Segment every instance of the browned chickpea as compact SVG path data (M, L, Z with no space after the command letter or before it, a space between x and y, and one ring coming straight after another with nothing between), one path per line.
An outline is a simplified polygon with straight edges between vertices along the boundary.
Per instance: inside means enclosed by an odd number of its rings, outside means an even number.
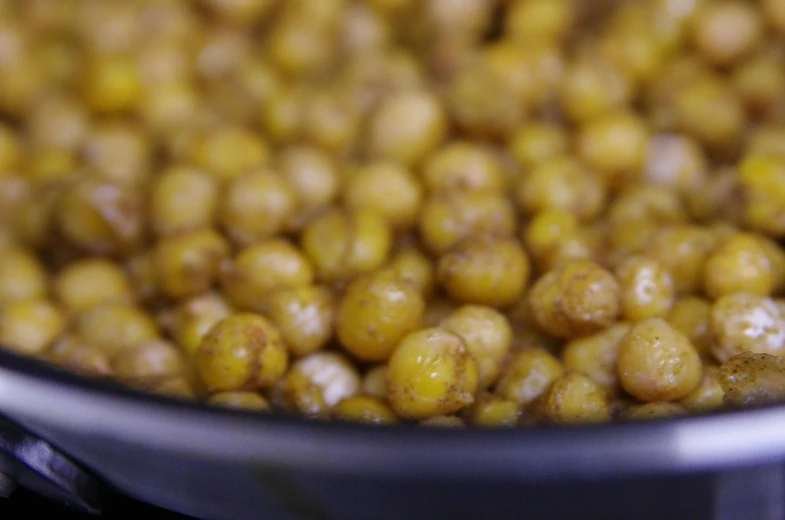
M721 366L718 371L717 378L720 385L724 392L723 400L724 404L737 407L742 406L753 407L771 404L781 404L785 396L785 387L782 376L785 371L785 360L781 357L763 353L744 352L735 356Z
M645 257L633 256L622 261L616 268L616 274L621 287L621 313L623 318L630 321L635 321L652 317L664 317L675 302L675 291L673 279L670 274L659 262Z
M603 208L606 198L606 189L599 177L585 168L572 158L558 157L542 162L520 179L515 191L517 205L523 211L529 214L551 209L561 209L571 212L580 220L590 220L599 215Z
M724 65L737 61L756 47L764 38L763 20L758 9L745 2L734 0L720 0L715 2L705 2L696 12L692 21L692 29L691 34L693 43L703 55L715 64Z
M171 298L181 298L195 295L208 290L218 278L220 265L229 256L229 246L221 235L209 229L166 237L158 243L154 252L154 261L157 283L163 294Z
M564 338L573 338L590 334L610 325L614 322L620 311L621 289L618 281L612 274L594 262L587 260L572 260L565 263L544 275L535 282L528 295L534 321L540 328L554 336Z
M221 266L221 283L227 297L232 304L239 309L261 312L266 308L267 301L276 290L307 287L312 284L314 277L313 269L306 258L294 245L282 238L274 238L253 245L241 251L233 261L224 261Z
M624 322L619 322L593 335L573 340L566 344L561 356L565 369L572 371L584 373L604 388L609 395L617 392L618 380L616 366L620 345L622 340L630 330L631 324Z
M388 364L387 377L388 397L393 408L399 416L415 419L420 419L453 413L473 403L478 383L477 369L473 359L461 338L445 330L433 328L418 331L408 335L400 342L393 352Z
M646 162L649 133L644 122L637 115L624 111L606 113L588 121L579 132L576 145L579 155L586 165L594 170L604 178L607 184L615 187L628 185L638 180L641 176L643 167Z
M327 282L345 281L361 274L373 271L385 263L389 255L392 244L392 232L387 221L374 211L366 210L348 212L333 210L314 219L305 227L301 236L301 246L306 256L315 268L317 279Z
M247 390L271 388L285 373L288 363L288 354L276 328L262 316L251 314L235 314L218 322L204 338L196 354L196 368L204 384L209 391L224 390Z
M521 349L513 352L511 356L504 364L495 387L495 392L503 397L514 401L524 408L534 403L548 388L552 383L563 375L564 369L559 360L545 350L539 349Z
M761 1L764 17L769 24L781 33L785 32L785 6L778 0L763 0Z
M266 314L279 330L284 341L292 354L298 358L312 353L322 348L332 339L334 330L335 300L333 293L325 287L317 286L310 286L283 290L279 290L269 296L266 307Z
M215 221L218 203L218 189L215 180L208 174L197 169L186 167L172 167L155 178L151 188L150 203L150 212L151 226L158 235L168 235L211 227Z
M377 212L388 221L395 231L410 230L415 224L422 201L422 188L412 173L405 168L395 163L389 162L375 162L357 169L348 176L343 197L346 207L352 210L371 209Z
M381 361L386 360L403 337L420 327L425 306L424 299L417 287L400 278L395 270L385 269L357 279L349 286L338 307L336 318L336 332L341 345L355 357L365 361Z
M635 324L620 343L617 365L619 379L623 388L634 397L644 402L667 401L680 399L690 394L700 383L702 372L702 363L699 355L686 336L674 329L662 318L648 318Z
M672 307L666 319L673 328L687 337L700 354L707 355L712 341L710 327L710 317L712 306L707 300L696 296L686 296L677 300Z
M460 141L446 145L435 152L425 160L422 170L423 180L427 189L432 192L441 192L453 190L486 190L500 192L504 192L506 183L502 165L492 150L484 146L465 141Z
M782 356L785 345L785 322L780 308L774 300L745 292L719 297L711 308L710 327L712 337L711 352L720 363L725 363L734 356L746 351Z
M620 413L619 417L623 419L638 420L657 420L683 416L687 415L687 411L682 405L666 401L660 401L630 406Z
M283 231L294 218L297 208L296 195L291 186L279 175L271 171L254 171L237 176L229 183L220 202L219 211L220 220L229 237L239 245L246 246L275 235Z
M536 404L535 411L536 415L551 423L562 424L573 424L605 422L610 420L610 403L604 391L599 385L586 375L578 373L567 373L552 383Z
M468 240L438 259L437 278L440 285L453 300L463 303L472 303L502 308L511 304L522 295L528 281L530 268L529 260L519 242L512 238L480 238Z
M735 233L719 245L707 260L705 265L704 288L707 295L712 298L737 293L744 292L766 296L770 295L775 286L774 268L763 247L753 234L741 233Z
M498 236L510 236L515 232L516 220L514 211L508 200L496 193L485 191L471 191L469 192L455 192L431 196L425 203L420 213L419 230L425 246L434 253L444 253L465 239L490 232Z

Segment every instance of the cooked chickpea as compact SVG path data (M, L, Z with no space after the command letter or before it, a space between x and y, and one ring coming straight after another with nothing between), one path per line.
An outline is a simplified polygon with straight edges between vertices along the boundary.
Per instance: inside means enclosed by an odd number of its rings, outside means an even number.
M697 350L703 355L708 354L711 343L710 317L712 306L707 300L696 296L686 296L677 300L671 308L666 320L673 328L686 336Z
M0 344L20 354L34 355L43 353L46 348L66 330L66 318L61 310L48 300L41 298L10 301L0 306Z
M696 226L686 225L660 228L654 235L642 253L646 256L658 262L671 274L677 294L695 292L701 285L706 263L715 245L715 239L707 229Z
M563 80L559 86L559 97L562 108L570 119L577 122L586 122L608 111L622 107L628 102L632 94L632 86L629 78L624 75L619 69L609 62L595 57L582 56L568 65L565 71Z
M335 299L333 293L325 287L319 286L305 286L297 288L279 290L269 296L266 305L266 314L277 327L287 347L294 356L301 357L312 353L324 347L333 338L335 315Z
M399 416L414 419L424 419L435 416L454 413L473 403L478 383L477 369L473 359L461 338L444 330L431 328L412 333L405 337L393 351L388 364L387 375L388 396L391 406Z
M53 282L53 291L60 303L68 310L76 313L87 310L98 305L116 303L132 303L134 299L133 289L121 268L109 261L101 259L84 259L70 264L56 276Z
M76 319L76 332L86 343L101 348L110 353L115 353L138 346L144 343L159 339L159 330L152 318L139 308L125 303L115 303L95 306L80 313Z
M207 399L207 404L237 410L243 410L257 412L266 412L270 411L270 404L263 396L258 393L249 391L223 391L221 392L216 392Z
M229 255L229 246L221 235L209 229L165 237L158 243L154 253L154 261L157 283L164 294L171 298L181 298L196 295L209 289L218 278L220 265Z
M697 387L689 394L680 400L678 403L691 412L706 412L718 409L723 406L725 393L718 379L718 366L706 365L704 369L701 381Z
M0 253L0 305L15 301L41 298L46 296L47 290L47 274L45 268L31 251L11 246L8 251L4 250Z
M335 201L338 195L340 184L340 178L337 170L337 166L328 154L316 147L300 146L293 146L282 151L277 160L278 168L293 190L299 203L297 216L293 225L297 228L303 225L312 217Z
M610 404L604 390L589 377L579 373L567 373L555 380L536 403L535 414L548 422L558 424L574 424L606 422L610 420Z
M534 321L539 327L556 337L571 338L588 335L612 324L620 313L621 287L614 275L590 260L571 260L545 274L534 283L528 295Z
M644 402L669 401L681 399L693 391L700 382L702 374L702 363L699 355L686 336L672 327L662 318L649 318L635 323L620 343L617 366L619 380L623 389L636 398Z
M640 179L647 157L649 133L644 122L637 116L628 112L609 112L591 120L583 126L578 135L576 144L579 156L587 166L595 171L605 179L606 183L612 186L623 186L631 184Z
M279 398L282 402L284 409L300 412L308 416L321 417L327 416L332 408L344 399L357 395L360 391L361 379L351 362L343 355L333 352L317 352L303 358L294 363L284 379Z
M683 202L677 193L662 186L647 184L638 184L622 190L608 207L608 219L613 227L630 222L639 222L650 221L659 224L681 224L687 221L687 214Z
M91 60L84 73L83 86L83 93L84 99L92 110L101 113L112 113L130 111L138 104L141 93L141 84L138 67L129 59L119 54L115 56L104 55Z
M196 352L203 338L217 322L232 314L232 309L226 300L219 293L208 292L191 298L183 300L175 307L165 312L160 322L168 334L175 339L179 347L190 356Z
M648 146L648 154L643 176L645 181L674 189L678 192L686 194L703 186L708 171L708 159L705 153L698 143L688 136L677 134L655 134L650 140Z
M380 364L372 367L364 374L362 382L362 393L383 400L387 399L387 364Z
M458 142L446 145L435 152L425 160L422 169L423 181L427 189L431 192L441 192L455 190L486 190L500 192L504 192L506 181L502 165L491 149L469 142Z
M734 406L757 406L769 404L780 404L785 398L785 386L783 376L785 372L785 359L764 353L744 352L733 357L720 367L717 374L718 381L724 392L723 403Z
M185 372L185 362L176 346L165 340L155 340L143 343L135 347L123 350L114 355L111 361L112 373L121 380L126 380L174 376Z
M528 123L513 134L507 146L508 151L521 167L525 169L531 169L546 161L566 154L568 150L569 137L562 128L554 124L538 123Z
M706 2L696 11L692 24L691 38L693 43L704 56L717 65L727 65L739 59L752 50L759 44L763 36L763 20L758 10L748 3L736 0L720 0L715 2Z
M705 75L693 79L676 92L673 100L675 111L675 118L680 129L693 136L705 145L713 149L730 148L739 141L746 124L746 118L740 96L720 78L712 75Z
M631 324L624 322L619 322L593 335L572 340L565 345L561 355L562 362L566 370L580 372L588 376L598 384L605 388L608 393L613 393L618 385L618 379L616 367L620 345L622 340L630 330Z
M207 389L211 391L247 390L271 388L284 374L288 365L288 353L277 330L271 323L261 316L253 314L235 314L216 323L202 341L196 354L196 368Z
M245 172L264 166L268 162L270 153L267 145L262 138L246 128L228 126L211 130L199 139L191 151L191 157L197 165L216 176L217 181L225 182L235 178Z
M85 164L95 172L97 177L108 182L119 185L141 186L146 183L149 178L153 152L150 137L139 128L125 122L111 120L107 122L96 124L85 137L83 145L83 152Z
M505 362L495 386L495 393L506 399L512 400L525 408L531 405L548 389L551 384L562 376L564 372L564 368L559 360L545 350L539 349L522 349L513 352Z
M197 169L186 167L172 167L155 178L151 187L150 204L150 214L151 224L156 233L161 236L212 227L217 214L218 200L218 190L215 180L208 174Z
M23 154L22 146L16 133L5 125L0 125L0 176L15 170L20 165Z
M776 355L782 355L785 347L785 322L780 309L774 300L750 293L735 293L717 299L711 309L710 328L712 337L711 352L720 363L724 363L734 356L746 351Z
M745 292L765 296L770 295L775 285L773 267L766 252L754 236L746 233L737 233L728 238L716 248L706 262L704 284L705 292L709 297L714 298L741 292Z
M785 87L785 73L782 69L779 59L763 54L741 63L733 71L732 81L735 88L739 93L748 113L757 117L765 116L775 110L778 104L782 104Z
M414 226L423 199L422 188L412 173L405 168L395 163L389 162L375 162L359 168L350 174L347 180L343 197L347 208L356 211L367 209L375 210L390 223L391 227L396 231L409 230Z
M338 306L336 317L336 333L341 345L355 357L364 361L382 361L387 359L401 339L421 326L425 302L418 288L400 277L396 271L387 269L356 279L348 288Z
M468 411L469 419L472 425L487 427L512 427L517 425L521 413L518 405L515 401L507 399L491 394L484 394L479 397Z
M374 397L360 395L345 398L336 404L332 409L332 417L339 420L378 425L387 424L391 424L397 422L397 417L391 408L385 403Z
M620 414L620 418L634 420L653 420L664 419L683 416L687 415L687 410L682 405L667 401L657 401L638 405L634 405L627 408Z
M373 210L362 210L351 212L332 210L313 220L306 226L301 235L301 248L315 269L317 279L327 282L345 281L355 276L373 271L385 263L389 255L392 244L392 231L385 219Z
M530 268L529 260L520 244L513 238L470 239L459 245L439 259L437 270L437 278L440 285L453 300L463 303L472 303L502 308L511 304L522 295L528 281Z
M616 268L616 273L621 289L621 314L624 319L631 321L636 321L652 317L664 317L673 305L675 298L675 290L673 280L670 274L660 263L645 257L633 256L622 261Z
M435 284L435 267L429 257L419 250L413 247L407 247L394 255L388 265L389 268L397 272L400 278L407 281L415 286L426 297L430 296L434 290Z
M111 356L101 348L85 343L83 339L70 335L60 337L44 354L44 359L58 366L78 374L89 376L104 377L112 375Z
M780 238L785 236L785 158L770 156L751 156L744 159L739 166L739 182L744 195L743 212L744 222L752 229L773 237Z
M469 192L452 192L447 194L430 196L426 201L420 214L419 231L425 246L434 253L444 253L465 239L485 233L491 233L498 236L508 236L514 233L516 225L515 213L510 202L497 193L486 191L471 191Z

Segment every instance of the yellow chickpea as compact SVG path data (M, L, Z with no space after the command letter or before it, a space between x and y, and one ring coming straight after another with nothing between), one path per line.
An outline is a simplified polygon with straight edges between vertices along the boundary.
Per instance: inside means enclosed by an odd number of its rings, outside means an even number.
M111 262L101 259L84 259L70 264L58 274L54 280L54 292L61 304L69 311L78 313L100 304L111 303L131 303L134 299L133 291L129 282L121 268Z
M98 347L109 353L113 354L127 349L136 347L144 343L158 339L160 335L158 328L152 318L142 310L132 305L121 303L115 303L95 306L82 312L76 316L75 332L88 344Z
M217 213L218 199L218 190L214 179L208 174L197 169L185 167L173 167L159 175L154 181L151 190L150 203L151 224L158 235L167 235L209 227L213 225Z
M539 261L543 260L545 256L567 237L575 233L578 229L578 221L574 214L566 210L556 208L543 210L536 213L523 231L523 239L528 251Z
M265 166L269 159L270 152L267 145L260 136L245 128L237 126L227 126L214 129L202 135L190 152L192 160L198 165L214 175L219 182L225 182L235 178L241 174L257 168Z
M424 329L406 336L394 350L388 364L387 377L388 396L391 406L399 416L414 419L421 419L453 413L473 403L478 383L478 377L475 363L464 343L458 336L441 329Z
M421 293L415 286L400 278L395 271L387 269L379 271L355 280L348 288L339 305L336 316L336 332L341 345L355 357L365 361L382 361L388 359L401 339L421 326L425 303Z
M674 329L662 318L648 318L633 325L620 344L617 365L618 375L622 388L636 398L645 402L678 400L686 396L696 388L700 382L702 374L702 363L699 355L686 336Z
M505 32L510 38L524 42L558 41L565 37L571 29L574 16L574 10L572 4L567 0L514 0L509 7L510 11L507 15L505 27Z
M604 390L589 377L579 373L566 373L552 384L536 403L535 414L550 423L561 424L575 424L608 422L611 418L610 413L610 404Z
M399 277L413 285L426 297L430 296L433 292L435 287L435 268L431 259L418 249L414 248L405 248L396 254L389 263L388 267L394 270L398 273Z
M578 154L588 167L593 169L605 179L606 183L612 186L623 186L631 184L640 179L647 156L649 133L644 122L637 116L628 112L609 112L591 120L581 129L577 139Z
M575 338L593 333L612 324L620 313L621 288L615 276L591 260L571 260L540 277L530 289L528 297L534 321L541 329L556 337L567 338Z
M692 42L704 56L717 65L726 65L740 59L756 47L764 38L763 20L758 9L744 2L736 0L722 0L714 2L706 2L696 11L692 24Z
M311 217L330 205L337 198L340 185L340 180L336 165L330 156L319 148L304 146L293 146L282 151L277 160L278 167L282 175L292 187L299 202L299 209L294 226L298 228L306 223Z
M108 120L94 125L84 138L83 149L84 162L96 173L96 177L117 185L142 186L148 181L151 171L153 148L150 137L142 128L120 120Z
M174 344L164 340L154 340L119 352L113 356L111 360L112 372L118 379L127 381L150 378L169 377L183 374L186 369L185 362L180 352Z
M171 298L181 298L195 295L208 290L218 278L220 267L229 254L229 246L221 235L210 229L206 229L165 238L157 244L154 253L154 262L157 284L165 295Z
M630 406L618 416L623 419L638 420L657 420L685 416L688 412L682 405L667 401L660 401Z
M709 350L712 342L710 327L711 304L705 299L695 296L686 296L677 300L671 308L666 320L675 329L687 337L700 354L705 355L709 354Z
M176 340L180 348L190 355L195 354L203 338L216 323L232 314L232 309L224 297L214 292L208 292L182 301L172 310L165 315L161 321L163 327L169 335Z
M486 393L479 396L468 412L469 420L472 425L486 427L512 427L517 425L521 413L518 405L515 401L503 398L493 394Z
M40 354L64 332L66 327L66 318L61 310L55 305L43 298L36 298L6 302L0 308L0 344L20 354L31 355Z
M335 300L333 293L327 287L315 286L309 286L277 291L269 297L266 306L266 314L277 327L286 345L294 356L301 357L312 353L324 347L332 339L334 330Z
M47 290L47 275L44 265L29 251L12 247L8 251L2 250L0 257L0 305L20 300L35 299L45 297Z
M735 293L717 299L711 309L710 328L712 336L711 353L720 363L724 363L734 356L746 351L782 356L785 348L785 322L780 309L774 300L757 295L746 293Z
M426 187L430 192L441 192L453 190L486 190L498 192L504 192L506 181L502 165L491 149L487 147L466 141L460 141L446 145L435 152L424 161L422 172L423 180Z
M326 417L331 409L344 399L357 395L360 391L361 379L352 363L343 355L333 352L316 352L296 361L284 378L279 398L282 402L282 406L285 410L298 411L308 416L321 417Z
M566 370L584 373L598 384L605 388L609 395L615 392L618 385L618 379L616 367L620 345L622 340L630 330L631 324L624 322L619 322L595 334L570 341L565 345L561 356L563 365Z
M724 397L725 393L718 379L718 366L708 365L704 367L702 379L698 386L689 394L680 400L678 403L691 412L706 412L719 409L724 405Z
M662 228L657 231L642 253L660 263L672 276L677 294L682 294L694 292L700 287L705 269L706 262L715 246L716 240L707 229L689 225Z
M423 197L422 188L411 172L396 163L388 162L377 162L359 168L348 177L343 195L346 207L352 210L371 209L376 211L389 222L395 231L409 230L415 225Z
M690 137L677 134L656 134L649 140L647 161L644 170L643 179L648 182L673 189L680 193L686 194L703 186L708 172L708 160L702 148Z
M548 388L551 384L562 376L564 372L564 368L559 360L545 350L533 348L514 351L504 364L495 387L495 392L502 397L513 401L525 408L534 403Z
M616 268L616 275L621 286L621 314L624 319L634 321L652 317L664 317L673 305L675 298L675 290L673 280L670 274L661 264L656 261L645 257L633 256L622 261Z
M90 108L98 113L111 113L127 111L137 106L141 93L141 85L138 68L135 63L120 54L116 56L106 55L90 61L83 77L83 90L84 98Z
M345 398L336 404L332 409L332 417L339 420L379 425L396 423L398 420L392 409L386 404L375 397L359 395Z
M383 400L387 400L387 364L380 364L372 367L367 371L363 377L362 384L362 392L367 395Z
M742 214L745 224L754 230L776 238L785 237L785 158L770 156L751 156L744 159L739 165L739 180L744 198Z
M266 399L258 393L247 391L224 391L217 392L210 396L207 400L208 405L218 406L236 410L243 410L257 412L266 412L270 411L270 405Z
M563 80L559 87L559 97L563 110L570 119L576 122L585 122L599 116L608 111L626 106L632 95L632 86L630 80L617 67L605 60L587 56L581 56L567 67Z
M566 131L557 125L537 122L532 122L524 125L511 136L507 146L508 151L521 167L525 169L531 169L548 160L566 154L568 150L569 138Z
M785 73L782 69L779 57L762 54L741 63L734 69L732 79L735 89L739 92L748 113L754 116L763 117L775 110L778 104L782 104L785 87Z
M693 136L710 148L718 150L731 147L740 140L746 124L746 118L740 97L722 78L708 74L692 79L675 93L674 104L676 122L681 130Z
M753 235L745 233L736 233L721 243L708 259L705 266L704 288L707 295L712 298L743 292L766 296L770 295L775 285L774 270L769 258L757 239Z

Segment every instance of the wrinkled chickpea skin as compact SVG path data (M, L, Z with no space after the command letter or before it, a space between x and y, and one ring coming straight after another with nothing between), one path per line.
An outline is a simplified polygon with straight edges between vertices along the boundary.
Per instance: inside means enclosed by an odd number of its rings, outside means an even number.
M106 0L80 3L78 15L40 1L31 9L12 2L2 8L10 24L0 24L0 345L12 352L41 359L88 377L112 378L137 389L232 409L376 424L503 427L665 418L785 400L785 71L785 9L779 1L703 0L677 10L662 0L615 1L521 0L468 1L460 10L441 0L343 0L339 2L259 0Z

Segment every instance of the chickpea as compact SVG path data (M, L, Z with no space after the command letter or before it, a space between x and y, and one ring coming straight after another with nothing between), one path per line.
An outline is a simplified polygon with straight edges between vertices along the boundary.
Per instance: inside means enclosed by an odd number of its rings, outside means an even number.
M431 260L426 255L416 248L406 248L397 253L391 260L388 265L389 268L397 272L399 277L413 285L422 293L424 297L428 297L433 293L435 285L435 268Z
M700 146L690 137L677 134L656 134L649 140L647 162L644 169L643 177L645 181L673 189L680 193L687 194L694 190L698 190L706 183L705 178L708 172L708 159Z
M658 262L671 274L677 294L682 294L694 292L700 287L706 263L715 245L715 240L707 230L696 226L683 225L662 228L656 232L643 252L644 255Z
M762 124L762 125L750 131L745 146L746 155L750 157L772 157L780 159L785 159L785 126L778 124Z
M349 286L338 307L336 318L336 332L341 345L355 357L365 361L383 361L390 357L393 350L403 337L419 328L421 324L425 305L422 295L415 286L400 278L394 270L382 270L357 279Z
M135 300L132 288L122 269L112 262L101 259L84 259L70 264L57 275L53 282L55 295L59 301L67 310L77 313L87 310L98 305L117 303L131 303Z
M514 234L516 223L514 211L510 203L501 195L486 191L472 191L470 192L453 192L446 194L432 196L426 200L420 214L419 231L425 246L434 253L444 253L464 240L485 233L490 232L497 236L506 236Z
M624 186L635 182L640 178L647 156L649 133L644 122L638 117L628 112L609 112L591 120L583 126L577 138L577 148L580 157L588 167L596 171L610 186Z
M284 341L292 354L298 358L312 353L322 348L329 342L333 335L334 327L335 303L333 294L329 289L319 286L310 286L290 289L279 290L270 296L266 306L266 314L279 330Z
M80 338L71 335L62 336L45 352L44 357L47 361L65 369L81 375L99 377L106 377L112 375L110 355L101 348L86 343Z
M536 281L529 292L528 298L532 311L534 322L545 331L556 337L569 338L579 337L593 333L612 324L620 313L621 288L618 281L611 273L590 260L572 260L565 263L544 275Z
M231 126L220 127L202 136L191 151L191 158L198 165L214 175L219 182L227 182L242 174L266 165L270 154L267 144L255 133L243 127Z
M276 290L303 288L312 284L314 279L314 271L307 259L294 245L284 239L274 238L251 246L241 251L233 261L225 261L221 264L220 281L227 297L236 308L261 312L266 308L267 301Z
M691 39L693 43L704 56L717 65L725 65L735 62L755 48L761 41L763 37L763 20L758 11L752 6L744 2L736 0L722 0L714 2L707 2L697 10L692 21Z
M266 412L270 411L270 405L266 399L258 393L249 391L224 391L215 393L207 399L207 404L237 410L243 410L255 412Z
M464 303L472 303L502 308L511 304L522 295L527 283L530 269L529 261L522 247L514 238L487 238L486 239L468 240L440 258L437 269L437 277L440 285L452 299Z
M764 17L768 23L774 27L780 33L785 32L785 6L783 6L779 0L763 0L761 1Z
M599 177L587 170L579 163L572 158L558 157L542 162L526 175L521 178L515 190L516 202L521 210L530 214L549 209L561 209L571 212L580 220L590 220L598 216L604 205L606 197L606 190Z
M785 158L780 159L773 156L751 156L744 159L739 165L739 180L744 199L742 213L745 224L752 229L773 237L778 238L785 236Z
M514 0L509 8L509 12L506 19L505 32L510 38L524 42L538 42L542 41L555 42L565 37L571 29L573 24L574 12L572 4L567 0Z
M631 328L631 324L624 322L619 322L599 332L589 336L572 340L566 344L562 352L562 362L566 370L584 373L604 388L609 395L613 393L618 385L618 379L616 365L621 342Z
M556 208L541 210L535 214L523 232L523 241L536 260L542 261L546 255L568 237L578 231L578 221L574 214L566 210Z
M416 164L429 152L441 143L446 133L446 117L443 109L436 98L425 92L412 91L396 94L384 100L372 116L369 124L368 153L375 158L397 161L408 166Z
M237 176L228 185L219 204L220 221L230 238L241 246L246 246L280 233L286 228L295 216L297 209L296 194L288 183L279 175L270 171L254 171Z
M627 188L621 191L610 205L608 211L608 219L613 226L631 222L651 221L660 224L681 224L687 222L687 214L683 202L677 193L664 187L656 185L638 184Z
M328 415L330 410L344 399L357 395L360 390L361 380L355 369L349 360L340 354L333 352L316 352L305 357L294 363L285 377L279 398L284 409L301 412L307 416L324 417Z
M397 418L395 414L389 406L380 400L370 396L358 395L345 398L336 404L332 409L332 415L335 419L376 425L391 424L397 422Z
M10 128L5 125L0 125L0 176L10 172L18 168L22 161L23 153L23 148L15 132Z
M707 260L705 267L704 287L707 295L712 298L743 292L766 296L771 294L775 283L773 267L766 252L753 235L745 233L736 233L719 245Z
M415 225L418 213L423 199L422 188L411 172L395 163L385 162L375 162L359 168L349 176L346 182L345 192L343 196L346 207L355 211L366 209L375 210L390 223L391 227L396 231L409 230Z
M124 263L124 270L137 299L143 302L148 302L160 294L159 290L158 281L156 276L153 250L144 250L132 256Z
M47 274L45 268L30 250L12 247L7 250L3 250L0 254L0 306L14 301L38 299L45 297L47 292Z
M399 416L414 419L421 419L453 413L473 403L478 383L478 377L475 363L464 343L458 336L443 330L430 328L418 331L408 335L398 344L389 360L387 374L388 397L392 407Z
M61 310L46 299L40 298L21 300L5 302L0 309L0 344L20 354L33 355L40 354L63 333L66 327L66 319Z
M712 336L711 353L720 363L724 363L734 356L746 351L782 356L785 343L785 324L779 307L772 299L749 293L735 293L717 299L711 309L710 328Z
M464 141L459 141L445 146L435 152L425 160L422 169L423 180L426 187L430 192L442 192L454 190L485 190L504 193L506 181L502 165L491 149L487 147Z
M203 3L207 5L211 10L227 21L240 25L246 25L258 23L268 15L277 3L275 0L204 0Z
M718 367L712 365L708 365L704 367L702 379L698 386L689 394L680 400L678 403L691 412L706 412L718 409L722 407L725 393L718 379Z
M209 289L218 278L220 267L229 254L229 248L222 236L209 228L165 238L158 243L154 253L154 262L157 284L165 295L171 298L182 298L196 295Z
M367 371L364 376L362 382L362 393L376 398L382 400L387 400L387 364L380 364L374 366Z
M660 401L630 406L620 414L620 418L636 420L657 420L683 416L687 415L687 411L682 405L666 401Z
M85 162L97 175L100 179L117 185L140 186L146 183L150 174L153 151L149 136L144 133L141 129L124 122L111 120L105 123L95 125L85 137L83 145L83 153Z
M301 236L301 247L315 269L317 280L328 282L345 281L355 276L373 271L385 263L389 255L392 244L392 232L387 222L376 211L364 210L349 212L333 210L313 220L305 227Z
M112 357L111 363L113 375L122 380L127 380L162 377L179 375L185 372L185 364L180 352L172 343L162 340L156 340L144 343L135 347L123 350Z
M511 400L526 408L533 404L549 387L555 381L563 375L564 369L559 360L545 350L533 348L514 351L502 367L501 372L495 387L495 393L506 399Z
M327 153L318 148L305 146L293 146L282 151L277 160L278 167L282 175L293 189L299 204L298 214L295 220L295 228L303 225L312 217L335 201L340 185L340 179L337 171L337 167Z
M115 303L95 306L82 312L76 316L76 324L75 331L87 344L96 346L111 354L136 347L144 343L159 339L159 330L152 318L143 311L136 307L125 303Z
M686 336L702 356L708 354L711 344L710 317L712 306L707 300L696 296L686 296L677 300L671 308L666 320L673 328Z
M551 423L562 424L573 424L606 422L610 420L610 404L602 388L590 378L580 373L566 373L554 382L545 392L538 401L536 405L536 415Z
M524 125L513 134L507 146L508 151L520 166L525 169L531 169L546 161L566 154L568 150L569 138L564 129L554 124L532 122Z
M581 56L572 63L568 64L564 77L559 89L560 104L566 115L573 121L581 123L589 121L611 110L620 108L627 104L632 95L632 86L629 78L624 75L617 67L607 61L595 57Z
M785 88L785 73L781 68L779 59L764 54L755 57L738 65L733 71L732 82L735 88L739 92L748 114L760 117L772 112L783 100L783 92Z
M160 236L212 227L216 219L218 203L218 190L214 179L209 175L197 169L185 167L173 167L164 172L153 181L150 198L150 204L151 224L156 233Z
M277 330L271 323L261 316L249 313L232 315L218 322L204 338L196 354L196 368L207 389L211 391L247 390L271 388L285 373L288 363L288 354Z
M134 63L126 57L119 54L114 56L110 55L104 55L91 60L88 64L83 77L83 96L89 107L93 110L100 113L110 113L125 112L133 109L138 105L141 92L141 82L138 69Z
M785 397L785 388L782 377L785 372L785 360L781 357L771 355L763 353L744 352L735 356L721 366L718 371L717 376L720 385L724 391L723 402L732 406L756 406L781 403Z
M643 257L636 257L632 256L622 261L616 268L616 274L621 287L621 314L624 319L631 321L636 321L652 317L664 317L675 302L675 292L673 280L670 274L659 262Z
M514 401L502 398L496 395L490 394L481 394L468 411L469 418L472 425L487 427L512 427L517 425L520 414L519 405Z
M216 323L232 314L232 309L226 300L219 294L212 292L208 292L182 301L174 308L164 312L160 321L167 334L175 339L178 345L185 353L192 355L196 352L203 338Z
M676 92L674 101L675 117L679 128L684 132L696 138L711 149L729 148L740 140L746 121L744 110L739 95L734 91L721 78L706 74L689 82Z
M686 336L674 329L662 318L648 318L634 324L628 333L621 341L617 363L618 375L622 388L636 398L645 402L668 401L681 399L693 391L700 383L702 372L702 363L699 355Z

